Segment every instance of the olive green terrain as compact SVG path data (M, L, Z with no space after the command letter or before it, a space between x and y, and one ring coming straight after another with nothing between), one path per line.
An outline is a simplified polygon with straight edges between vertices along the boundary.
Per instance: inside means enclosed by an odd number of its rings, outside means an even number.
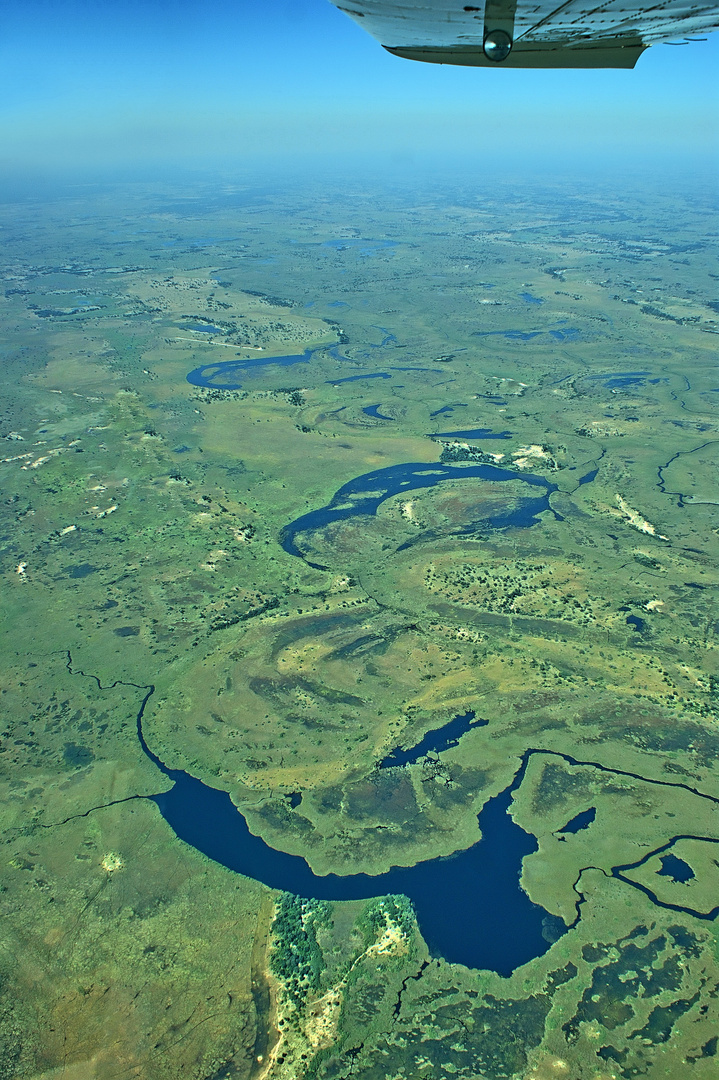
M391 187L328 182L283 188L137 187L4 206L0 427L2 627L0 1078L239 1078L613 1080L716 1077L718 1041L719 778L717 561L719 436L718 307L705 195L573 185ZM305 906L213 862L177 838L148 797L172 786L139 745L136 718L144 700L143 735L160 760L230 794L253 831L273 847L304 857L316 874L375 874L466 849L480 839L477 814L528 762L510 813L539 844L520 869L527 895L571 929L508 979L432 957L403 898ZM458 475L294 538L302 558L282 548L283 530L355 478L396 464L490 463L555 485L537 525L496 529L491 520L543 495L543 488ZM453 747L402 768L377 768L378 761L470 709L483 719ZM188 384L186 374L203 365L306 354L305 361L235 370L228 390ZM681 883L662 870L665 854L681 859L695 875ZM572 833L566 823L592 807L595 820ZM483 439L442 432L493 431Z

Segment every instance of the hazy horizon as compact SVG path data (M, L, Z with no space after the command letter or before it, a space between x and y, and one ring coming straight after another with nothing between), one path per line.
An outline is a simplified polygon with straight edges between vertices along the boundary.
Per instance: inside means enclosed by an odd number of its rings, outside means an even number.
M680 47L656 46L646 51L633 71L503 71L418 64L393 57L327 1L220 4L208 12L191 4L108 2L9 0L0 19L1 102L0 107L0 168L6 176L159 171L166 169L311 169L319 164L352 168L362 162L387 170L466 163L490 171L510 168L595 170L604 160L614 168L715 165L719 108L717 84L718 37Z

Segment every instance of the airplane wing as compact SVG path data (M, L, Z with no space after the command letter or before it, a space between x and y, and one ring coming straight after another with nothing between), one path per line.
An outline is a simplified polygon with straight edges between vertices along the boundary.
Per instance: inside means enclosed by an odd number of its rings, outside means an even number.
M348 6L332 2L382 43L389 52L404 58L442 64L518 68L633 68L642 52L654 42L682 43L719 27L719 5L716 0L552 0L479 0L465 5L459 0L349 0Z

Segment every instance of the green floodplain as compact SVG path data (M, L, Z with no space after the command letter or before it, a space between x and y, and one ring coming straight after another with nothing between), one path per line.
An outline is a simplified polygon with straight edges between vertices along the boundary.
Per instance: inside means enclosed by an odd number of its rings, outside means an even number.
M2 703L0 1078L262 1080L481 1080L710 1080L719 1069L719 965L715 911L719 901L717 680L719 315L709 192L566 182L385 184L324 181L279 185L134 185L26 199L3 206L1 485ZM532 756L510 805L512 819L538 842L520 869L528 897L567 927L546 952L506 977L432 957L403 896L320 904L280 893L220 866L177 838L149 797L172 786L139 747L135 717L151 684L143 735L162 761L228 793L254 832L274 848L304 857L316 874L374 874L467 849L479 839L477 813L512 781L528 748L557 752ZM491 520L521 508L527 484L454 477L296 536L300 557L282 548L283 528L329 502L349 480L394 465L492 463L555 485L537 524L495 529ZM452 746L399 769L376 769L378 761L470 709L483 719ZM234 390L188 383L191 370L237 360ZM256 360L310 354L306 362L257 365ZM563 827L592 808L594 817L572 833Z

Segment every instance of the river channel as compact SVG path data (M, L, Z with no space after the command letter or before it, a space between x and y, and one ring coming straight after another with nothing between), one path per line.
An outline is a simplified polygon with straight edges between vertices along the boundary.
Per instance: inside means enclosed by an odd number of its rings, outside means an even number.
M500 481L517 480L531 487L543 489L544 495L520 500L517 505L481 521L481 527L487 529L526 528L540 523L539 515L547 509L554 513L549 503L549 497L558 487L542 477L485 464L473 465L452 465L441 463L414 462L399 464L364 474L345 483L324 507L308 512L281 529L280 542L286 553L304 558L304 554L296 544L298 534L315 531L357 515L375 515L380 505L392 496L418 489L428 488L448 480L479 479L496 482ZM473 525L465 527L464 532L476 531Z

